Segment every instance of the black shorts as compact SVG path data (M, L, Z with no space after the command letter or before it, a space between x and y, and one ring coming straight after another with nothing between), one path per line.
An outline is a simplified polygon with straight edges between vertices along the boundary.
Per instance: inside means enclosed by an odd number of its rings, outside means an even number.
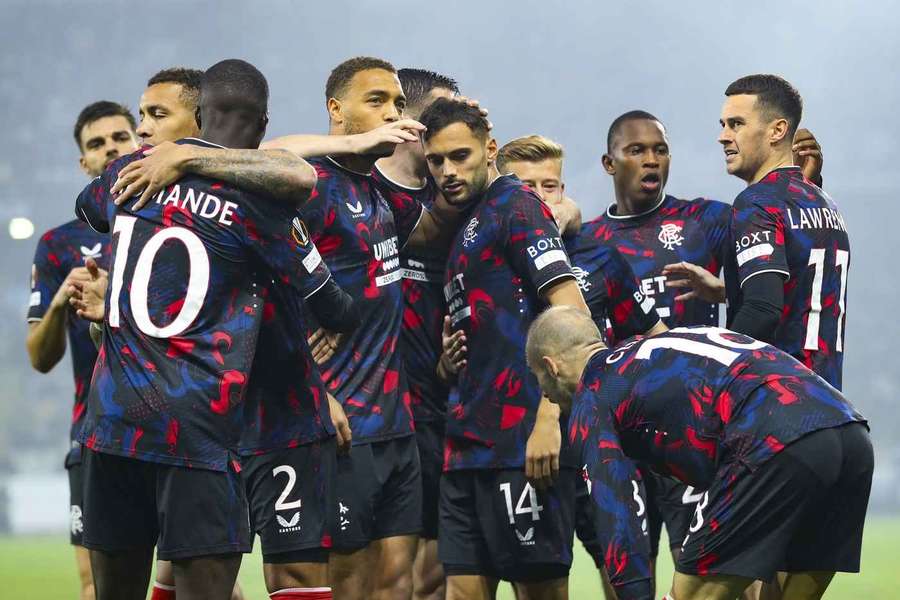
M438 509L440 493L440 479L443 471L445 422L439 420L416 423L416 437L421 465L422 479L422 538L434 540L438 538Z
M594 562L596 568L601 571L605 570L604 559L608 545L602 541L599 526L594 515L596 510L595 500L591 498L587 471L587 467L585 464L576 484L576 505L575 528L577 536ZM641 472L636 469L635 477L631 480L635 487L633 509L641 521L644 534L648 535L647 493L642 481Z
M545 491L538 491L529 484L522 469L459 470L443 473L440 492L440 537L438 541L438 554L447 575L479 575L517 582L544 581L567 577L572 561L576 484L580 476L575 469L562 468L554 487Z
M131 548L156 546L158 559L169 560L251 551L251 539L246 498L240 475L230 467L226 472L170 466L84 449L82 462L84 479L84 528L83 545L90 549L114 552Z
M704 493L671 477L656 473L643 466L641 472L647 494L648 521L651 551L651 557L658 556L662 526L665 524L670 549L680 548L688 531L698 503Z
M83 472L82 463L78 462L68 467L67 472L69 484L70 498L70 544L78 546L83 546Z
M814 432L791 444L752 473L741 467L723 467L710 489L699 504L676 567L678 572L694 575L723 574L767 581L777 572L826 571L858 572L863 529L874 466L873 452L867 429L862 423L852 423L840 427Z
M337 523L333 538L333 548L342 551L353 551L364 547L375 540L404 535L417 535L421 530L422 500L421 470L415 435L353 446L348 454L337 458Z
M335 521L335 480L337 467L336 440L333 437L296 447L248 457L242 460L242 475L250 508L251 529L260 535L264 563L307 562L327 562Z

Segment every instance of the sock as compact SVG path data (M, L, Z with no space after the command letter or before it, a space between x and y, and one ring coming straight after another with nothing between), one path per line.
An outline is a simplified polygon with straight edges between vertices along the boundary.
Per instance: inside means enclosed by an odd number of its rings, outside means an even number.
M176 594L175 587L171 585L162 584L158 582L154 582L151 595L150 600L176 600Z
M318 587L316 588L288 588L279 590L270 594L270 600L333 600L332 592L330 587Z

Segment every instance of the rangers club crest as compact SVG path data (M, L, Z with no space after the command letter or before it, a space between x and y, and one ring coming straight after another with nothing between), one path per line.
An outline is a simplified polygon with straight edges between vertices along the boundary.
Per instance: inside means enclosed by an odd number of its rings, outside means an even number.
M475 242L477 236L477 232L475 230L479 224L478 218L474 217L469 221L464 232L463 246L468 248L470 244Z
M680 232L682 231L682 226L672 223L666 223L661 226L660 232L657 239L662 243L664 248L668 250L674 250L675 246L681 246L684 239Z

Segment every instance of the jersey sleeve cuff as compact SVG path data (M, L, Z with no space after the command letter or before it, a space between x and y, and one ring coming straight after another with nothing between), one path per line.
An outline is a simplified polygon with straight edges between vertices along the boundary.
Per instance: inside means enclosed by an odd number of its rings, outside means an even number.
M570 272L572 271L567 271L554 276L542 282L537 288L538 295L540 294L550 285L563 279L568 278L575 280L575 276Z
M760 274L767 273L777 273L785 275L785 281L788 281L790 279L790 275L789 271L782 269L763 269L752 273L743 278L740 283L740 287L743 288L746 282L753 277Z

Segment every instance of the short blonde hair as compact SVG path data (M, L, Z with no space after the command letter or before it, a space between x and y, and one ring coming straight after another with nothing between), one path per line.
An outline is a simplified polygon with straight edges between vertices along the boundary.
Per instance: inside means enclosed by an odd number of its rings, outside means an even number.
M538 135L530 135L513 139L502 147L498 152L497 163L498 169L503 173L508 163L517 161L530 162L538 162L550 159L562 159L564 154L562 146L551 139Z

